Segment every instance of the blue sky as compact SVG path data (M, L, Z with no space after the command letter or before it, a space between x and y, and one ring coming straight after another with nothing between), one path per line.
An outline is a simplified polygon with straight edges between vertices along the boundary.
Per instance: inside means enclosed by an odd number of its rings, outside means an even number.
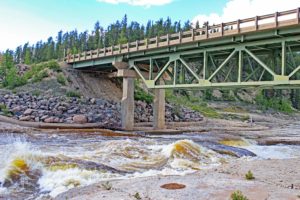
M279 10L283 8L289 9L296 8L295 6L300 6L300 0L203 0L0 0L0 52L8 48L14 49L19 45L29 42L32 44L39 40L46 40L50 35L55 37L58 30L69 31L76 28L80 31L92 29L95 22L99 20L101 25L105 27L109 24L121 18L127 13L129 21L133 20L145 24L148 19L156 20L160 18L165 18L169 16L174 20L179 20L183 21L199 19L212 20L218 21L223 20L229 20L243 16L244 11L248 11L248 15L259 13L271 12ZM267 5L262 5L263 8L257 8L257 2L263 2ZM253 8L250 13L248 7Z
M225 4L227 0L216 0L212 1L200 0L175 0L168 4L160 6L134 6L126 3L116 4L101 2L94 0L6 0L0 0L0 22L1 26L0 37L0 51L10 48L14 49L17 45L22 44L28 41L32 43L39 40L46 40L48 36L55 35L59 30L68 31L76 28L80 31L92 29L96 21L99 20L101 25L106 27L109 24L123 17L127 13L129 21L134 20L142 23L146 23L148 19L156 20L162 17L165 18L169 16L173 19L185 21L194 17L200 13L221 12L222 8Z

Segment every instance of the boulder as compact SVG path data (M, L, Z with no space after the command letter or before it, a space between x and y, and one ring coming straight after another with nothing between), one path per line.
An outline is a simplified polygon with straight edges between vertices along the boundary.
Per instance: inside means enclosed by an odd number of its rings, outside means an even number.
M22 110L21 106L15 106L17 107L13 107L11 110L11 112L16 113L16 112L20 112Z
M54 123L55 122L55 118L53 117L49 117L43 120L45 121L43 122L48 123Z
M31 116L22 116L18 119L21 121L30 121L31 120Z
M73 118L73 122L81 124L83 124L88 122L88 118L84 115L75 115Z
M32 114L34 110L32 109L26 109L24 113L24 115L31 115Z

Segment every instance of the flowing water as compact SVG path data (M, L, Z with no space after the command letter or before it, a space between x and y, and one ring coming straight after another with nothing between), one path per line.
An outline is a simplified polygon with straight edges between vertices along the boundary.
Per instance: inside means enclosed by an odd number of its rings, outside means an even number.
M277 145L275 150L270 148L253 145L248 140L246 147L249 151L242 149L204 142L206 136L196 135L161 136L151 137L110 136L98 133L96 134L87 133L75 134L59 133L55 134L42 133L38 134L0 134L0 198L17 199L33 199L43 196L55 196L74 187L83 186L102 181L117 179L124 179L136 177L160 175L182 175L221 164L224 160L237 159L242 156L253 156L252 151L263 158L268 158L268 149L271 156L274 151L280 152L280 156L287 154L300 157L299 148L296 151L287 146L284 146L288 152L282 151L281 147ZM262 150L264 153L259 155Z

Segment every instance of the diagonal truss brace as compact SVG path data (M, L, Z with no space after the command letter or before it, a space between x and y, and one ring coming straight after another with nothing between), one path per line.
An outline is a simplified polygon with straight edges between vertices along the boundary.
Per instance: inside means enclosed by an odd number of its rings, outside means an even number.
M225 60L216 70L217 71L213 71L215 72L206 80L211 81L212 78L225 66L236 53L238 51L234 50Z

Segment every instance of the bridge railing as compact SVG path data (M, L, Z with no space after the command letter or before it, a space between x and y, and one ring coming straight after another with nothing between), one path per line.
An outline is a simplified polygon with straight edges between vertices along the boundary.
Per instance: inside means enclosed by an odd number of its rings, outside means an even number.
M171 46L199 41L216 38L227 36L242 34L250 32L259 31L270 29L274 29L280 27L290 26L300 24L300 8L297 9L286 11L244 19L220 24L216 25L208 26L198 29L192 29L188 31L175 33L153 38L118 45L95 50L87 51L78 54L72 55L68 55L65 60L69 63L71 63L94 59L109 56L125 54L131 52L141 51L163 47Z

